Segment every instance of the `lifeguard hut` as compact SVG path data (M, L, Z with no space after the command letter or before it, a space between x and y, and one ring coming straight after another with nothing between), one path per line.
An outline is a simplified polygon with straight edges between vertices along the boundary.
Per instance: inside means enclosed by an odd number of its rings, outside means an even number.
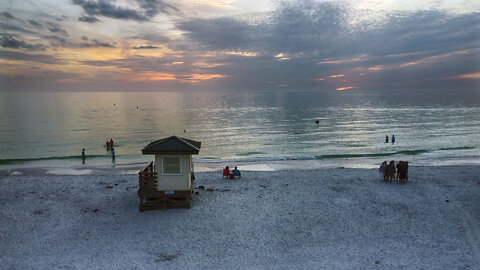
M140 199L139 211L154 209L177 208L190 207L190 203L192 198L195 176L194 178L194 168L191 155L198 154L201 146L201 142L173 136L152 142L142 149L142 154L151 154L155 155L155 163L151 162L145 169L139 172L139 186L138 195Z

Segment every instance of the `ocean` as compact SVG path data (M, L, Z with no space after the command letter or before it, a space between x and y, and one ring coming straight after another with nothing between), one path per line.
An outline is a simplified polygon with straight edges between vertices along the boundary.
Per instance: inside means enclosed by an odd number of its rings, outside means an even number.
M199 155L194 157L194 161L207 163L236 162L256 162L290 160L307 160L328 164L350 164L354 167L376 167L384 160L406 160L414 166L434 166L464 164L480 164L480 91L440 90L387 90L381 91L353 89L345 91L296 91L292 90L223 92L219 91L187 92L70 92L0 92L0 168L24 166L73 166L82 165L81 152L85 147L87 156L84 164L99 166L113 164L110 154L105 147L105 142L111 138L115 141L116 164L133 164L153 160L153 156L142 155L140 150L150 142L172 135L202 141L202 147ZM397 141L392 145L391 138L394 133ZM387 134L389 138L389 143L384 142Z

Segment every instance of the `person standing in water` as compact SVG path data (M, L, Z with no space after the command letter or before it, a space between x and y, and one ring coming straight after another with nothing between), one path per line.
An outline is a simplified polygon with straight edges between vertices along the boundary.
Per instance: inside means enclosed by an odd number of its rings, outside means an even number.
M389 142L389 138L387 134L385 138L385 143L388 143Z
M391 140L393 145L395 142L395 135L393 134Z
M112 159L112 163L116 162L115 161L115 153L116 155L115 150L112 146L111 151Z

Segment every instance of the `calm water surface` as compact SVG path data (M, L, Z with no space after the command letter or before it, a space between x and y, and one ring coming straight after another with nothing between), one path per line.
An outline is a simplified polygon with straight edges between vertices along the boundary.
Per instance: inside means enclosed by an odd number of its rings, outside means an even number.
M421 165L466 164L480 164L480 102L479 91L462 92L454 91L408 91L383 93L351 90L324 93L308 92L290 92L232 93L210 92L178 93L169 92L149 93L0 93L0 166L12 166L20 164L79 164L82 148L86 148L88 164L111 164L110 156L104 146L106 139L114 138L117 157L116 162L127 163L150 161L152 156L141 156L141 149L150 142L171 135L175 135L201 141L203 146L196 161L215 162L230 160L235 161L251 161L297 159L316 160L330 162L341 159L350 159L354 162L365 162L375 164L383 160L398 159L409 160ZM396 135L396 144L385 143L385 135Z

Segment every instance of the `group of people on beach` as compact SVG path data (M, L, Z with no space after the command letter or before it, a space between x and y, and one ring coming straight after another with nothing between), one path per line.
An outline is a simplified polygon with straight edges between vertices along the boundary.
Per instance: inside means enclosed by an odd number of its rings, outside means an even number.
M393 145L395 142L395 135L393 134L391 138L391 141ZM388 143L389 142L389 138L387 134L385 138L385 143Z
M223 171L223 177L227 179L234 179L236 177L241 178L241 172L237 169L237 165L230 173L230 169L227 165Z
M390 182L390 183L394 180L398 181L400 184L404 184L409 181L408 180L408 162L406 161L399 161L395 167L395 163L392 159L388 165L386 161L382 162L382 163L379 168L379 177L381 181Z

